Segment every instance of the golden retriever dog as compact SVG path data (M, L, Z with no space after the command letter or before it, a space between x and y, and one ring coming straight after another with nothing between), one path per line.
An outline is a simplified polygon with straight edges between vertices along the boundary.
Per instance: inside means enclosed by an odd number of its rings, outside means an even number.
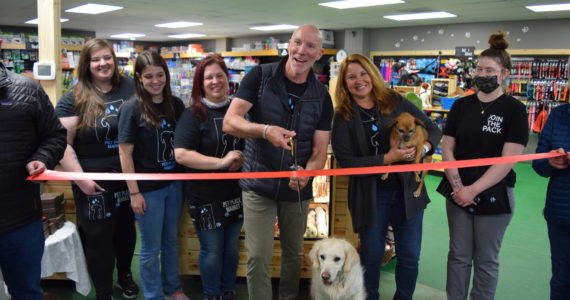
M316 242L309 254L312 264L312 273L311 296L313 299L320 300L328 299L335 300L356 300L365 299L365 293L363 277L363 272L359 256L355 248L346 240L334 238L328 238Z
M390 143L390 147L393 147L398 144L400 149L406 149L414 147L416 151L414 162L417 163L423 162L428 163L432 161L432 155L426 156L422 159L423 147L429 136L422 121L414 117L409 113L404 112L397 117L391 124ZM419 183L417 188L413 193L415 197L419 197L424 183L424 180L427 170L414 172L416 181ZM380 179L385 180L388 178L389 173L384 173Z

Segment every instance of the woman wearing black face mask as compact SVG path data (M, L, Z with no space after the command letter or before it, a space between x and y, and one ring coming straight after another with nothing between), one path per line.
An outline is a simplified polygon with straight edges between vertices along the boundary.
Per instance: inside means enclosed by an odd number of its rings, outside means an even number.
M437 190L447 198L447 212L450 235L450 244L447 267L447 299L467 299L472 266L474 273L470 299L493 299L497 284L499 264L498 257L503 235L514 211L514 195L513 191L516 178L512 168L514 164L503 164L490 166L445 170L446 175ZM525 107L521 102L506 94L505 82L511 68L511 57L505 50L509 46L504 33L499 31L491 35L489 42L491 47L480 54L475 73L474 82L478 90L476 94L459 99L453 106L449 114L443 138L443 159L447 161L517 155L521 154L528 140L528 127Z

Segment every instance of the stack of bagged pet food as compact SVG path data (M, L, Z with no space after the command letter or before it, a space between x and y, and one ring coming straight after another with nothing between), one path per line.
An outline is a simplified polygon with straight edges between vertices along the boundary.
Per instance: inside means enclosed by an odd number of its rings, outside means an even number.
M46 237L56 232L59 228L63 227L66 220L65 217L65 200L62 193L44 193L41 195L42 209L42 216L44 233L45 237Z

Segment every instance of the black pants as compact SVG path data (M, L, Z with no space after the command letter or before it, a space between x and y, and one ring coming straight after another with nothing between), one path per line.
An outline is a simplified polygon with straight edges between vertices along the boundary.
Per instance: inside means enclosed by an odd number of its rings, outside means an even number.
M76 208L79 231L83 245L87 264L90 275L94 285L97 299L111 299L113 292L113 275L116 259L116 265L119 278L131 273L131 263L133 256L136 240L136 232L134 215L130 205L130 201L125 201L115 208L111 216L101 220L91 221L86 213L87 197L76 185L72 186Z

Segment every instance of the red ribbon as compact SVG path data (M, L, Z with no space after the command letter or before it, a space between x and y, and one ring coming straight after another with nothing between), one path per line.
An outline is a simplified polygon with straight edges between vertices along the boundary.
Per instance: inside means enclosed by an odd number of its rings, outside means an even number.
M327 176L352 175L390 173L459 168L513 163L525 161L549 158L565 155L557 152L549 152L547 153L542 153L478 159L417 164L408 164L385 166L331 169L322 170L259 172L208 173L99 173L77 172L66 172L46 170L45 172L34 176L29 176L26 180L208 180L231 179L272 178L282 178L316 176L322 175Z

